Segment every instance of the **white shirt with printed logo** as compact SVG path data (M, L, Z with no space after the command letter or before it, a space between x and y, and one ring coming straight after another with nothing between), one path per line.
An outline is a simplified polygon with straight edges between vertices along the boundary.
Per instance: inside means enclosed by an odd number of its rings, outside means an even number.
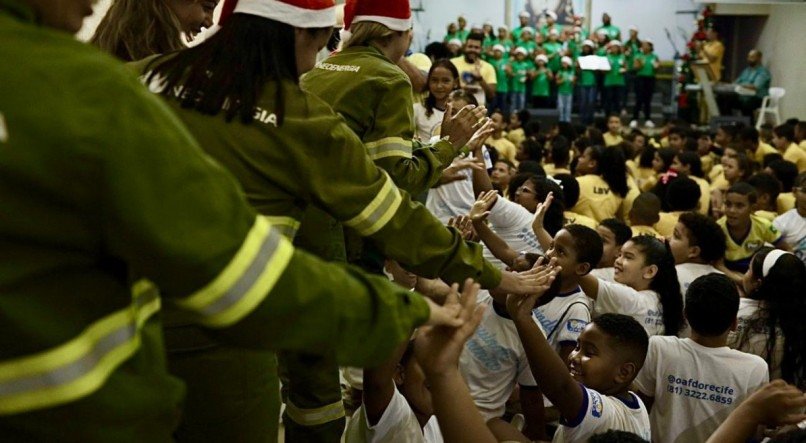
M649 417L645 405L634 393L629 391L630 401L626 402L616 397L604 395L594 390L579 385L583 392L583 404L576 419L572 421L561 421L552 441L557 443L576 442L587 442L592 436L611 430L618 430L633 433L648 441L650 437L650 426Z
M532 227L532 222L535 215L519 204L499 197L491 209L489 219L491 229L515 251L520 252L543 253ZM503 269L506 265L494 256L485 245L483 252L484 258Z
M532 314L535 321L547 335L547 341L558 353L563 342L571 342L576 343L578 337L587 324L591 321L591 301L578 286L574 291L556 296L549 302L533 309Z
M598 315L606 313L614 313L627 315L632 317L642 325L650 336L663 334L664 329L662 307L657 292L650 290L637 291L631 287L618 283L612 283L600 279L597 299L594 306L594 312Z
M650 419L652 427L652 441L656 443L705 441L727 417L747 396L769 380L767 365L760 357L731 349L727 347L713 348L705 347L691 340L665 336L650 337L648 353L643 367L633 383L639 391L654 398Z
M712 273L724 274L710 264L684 263L675 266L682 294L684 298L688 288L693 281L702 276Z
M373 426L369 424L363 405L356 410L349 422L344 435L346 443L394 443L401 442L424 443L444 443L436 416L432 416L422 429L413 411L405 398L395 387L393 396L378 422Z
M460 357L459 367L477 407L486 420L503 416L506 402L511 395L517 383L523 386L536 386L525 352L513 321L501 315L506 315L506 308L502 306L498 308L499 312L493 307L493 300L490 296L482 304L486 305L482 321L472 337L468 340Z

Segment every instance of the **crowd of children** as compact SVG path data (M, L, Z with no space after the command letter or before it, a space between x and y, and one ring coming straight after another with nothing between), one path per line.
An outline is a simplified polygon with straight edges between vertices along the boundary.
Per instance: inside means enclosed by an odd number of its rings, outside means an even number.
M644 126L654 127L651 117L651 100L655 90L655 77L660 63L650 39L639 39L637 26L630 26L628 38L622 42L621 30L610 23L610 16L604 13L602 25L594 29L592 36L582 25L582 17L569 17L565 25L558 23L556 13L550 10L534 16L527 11L520 14L520 26L510 30L506 25L495 28L490 21L481 26L473 24L468 28L466 19L461 15L455 23L450 23L443 41L453 56L461 55L469 36L478 35L481 40L481 58L495 68L496 88L493 109L511 112L527 108L557 108L560 121L570 122L572 105L577 107L583 124L592 124L596 110L606 114L627 112L626 99L628 88L636 94L630 127L638 127L640 114L644 113Z
M485 157L486 167L467 168L460 180L431 189L428 197L444 194L440 215L462 231L466 239L483 243L486 252L500 267L520 271L534 268L546 274L545 291L523 298L485 290L478 300L480 324L457 354L458 378L467 383L469 395L489 433L476 441L593 441L706 442L712 434L735 439L752 437L754 432L719 427L747 409L773 403L760 393L768 391L791 398L789 422L800 421L806 383L806 331L799 320L806 312L802 289L806 283L806 168L797 164L806 153L806 123L793 119L770 130L728 125L711 134L673 119L653 138L638 129L625 129L618 114L586 126L575 126L563 121L546 130L526 112L507 113L499 109L491 113L491 136L454 163ZM766 417L755 422L776 427L783 419ZM424 101L447 94L430 86ZM546 54L537 54L540 69L548 70ZM469 429L478 417L456 419ZM462 190L447 196L445 186ZM524 60L524 51L517 51L515 60Z

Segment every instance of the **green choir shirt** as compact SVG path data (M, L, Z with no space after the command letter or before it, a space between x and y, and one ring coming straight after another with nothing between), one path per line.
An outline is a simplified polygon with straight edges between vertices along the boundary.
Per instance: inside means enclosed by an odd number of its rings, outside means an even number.
M501 58L500 60L490 59L489 62L496 70L496 77L497 81L496 92L499 93L505 93L509 92L509 78L505 68L511 63L505 58Z
M572 95L574 88L575 73L573 69L569 68L570 69L562 69L557 73L557 77L563 79L563 83L558 85L558 95Z
M525 59L520 61L514 59L511 63L512 71L513 75L511 81L511 92L521 93L526 92L526 83L529 72L534 68L534 64L529 60Z
M546 97L550 96L550 77L551 71L547 69L542 69L537 68L536 75L532 83L532 96L537 97Z
M654 63L657 59L657 55L653 53L645 54L643 52L636 55L635 59L640 61L644 63L641 68L636 71L636 74L639 76L654 77L656 72L655 68Z
M626 82L624 73L620 72L620 69L626 67L625 62L625 58L623 54L608 54L607 56L611 69L606 72L604 79L604 86L625 86Z

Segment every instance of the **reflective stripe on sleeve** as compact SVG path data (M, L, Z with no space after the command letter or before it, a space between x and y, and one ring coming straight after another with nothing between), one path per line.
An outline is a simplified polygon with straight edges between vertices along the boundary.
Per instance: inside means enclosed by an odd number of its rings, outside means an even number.
M376 141L365 143L365 146L371 159L376 160L388 157L397 157L412 158L412 141L397 137L388 137Z
M258 216L240 249L221 273L209 284L186 299L175 301L178 305L199 315L200 323L212 327L226 327L235 323L247 315L269 294L290 261L293 254L293 245L262 216Z
M383 171L386 180L379 192L371 202L357 215L344 223L346 225L356 230L363 236L369 236L375 233L381 229L389 222L400 206L402 199L399 189L395 186L392 180L385 171Z
M300 408L294 405L290 400L286 402L286 413L294 422L303 426L316 426L337 420L345 416L345 409L342 401L335 402L321 407L308 409Z
M300 226L300 221L297 220L291 217L283 216L263 216L273 227L281 232L286 238L293 239L296 233Z
M50 407L77 400L91 394L101 387L118 366L135 354L141 343L139 329L160 307L160 300L157 291L152 289L134 290L132 304L89 325L81 334L64 344L44 352L7 361L0 362L0 415L15 414Z

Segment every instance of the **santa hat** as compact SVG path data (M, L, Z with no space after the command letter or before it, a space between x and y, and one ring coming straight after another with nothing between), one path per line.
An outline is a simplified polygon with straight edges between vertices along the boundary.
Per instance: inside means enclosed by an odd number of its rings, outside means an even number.
M463 46L463 44L461 40L457 38L453 38L449 40L447 44L450 45L459 46L459 47Z
M517 54L528 55L528 51L525 48L521 47L517 47L514 52Z
M573 60L569 57L567 56L563 56L561 59L561 63L570 65L573 64Z
M557 14L553 11L548 10L548 11L545 12L546 17L550 17L554 20L556 21L557 19Z
M591 40L587 39L583 41L582 45L584 46L588 46L592 48L596 47L595 46L594 42Z
M336 9L335 0L225 0L222 9L219 24L223 24L233 13L242 13L267 18L299 28L316 28L333 27L336 23Z
M505 50L504 46L499 44L497 44L492 47L493 52L494 51L499 51L504 52Z
M631 31L635 31L638 32L638 30L639 30L637 26L633 25L632 25L627 28Z
M542 54L538 55L537 55L535 59L536 62L543 61L544 63L548 63L548 58L546 55Z
M412 26L411 10L408 0L388 0L384 1L364 0L347 0L345 6L344 30L349 30L353 23L366 22L374 22L379 23L394 31L408 31Z
M616 46L621 47L622 45L622 43L618 40L611 40L607 45L608 47L612 47Z
M531 27L527 26L528 27L523 27L521 31L522 34L526 33L534 35L535 31L535 29Z
M531 14L527 11L524 11L519 14L520 19L521 18L531 18Z

